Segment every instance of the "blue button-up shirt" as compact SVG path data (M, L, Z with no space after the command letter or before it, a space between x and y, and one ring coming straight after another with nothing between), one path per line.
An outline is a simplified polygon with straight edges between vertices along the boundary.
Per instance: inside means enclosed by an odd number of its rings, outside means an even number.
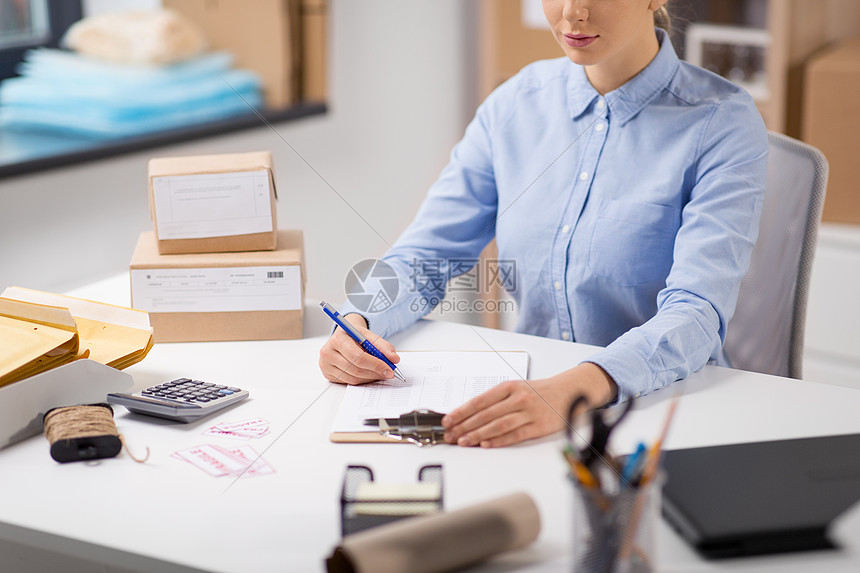
M589 358L613 377L619 388L619 401L643 394L687 376L709 362L724 363L722 344L757 234L765 180L768 145L765 128L750 96L727 80L679 60L666 36L658 29L661 46L656 58L638 75L618 89L601 96L590 84L582 67L565 58L535 62L494 91L480 107L412 223L383 259L397 271L402 286L393 305L382 313L362 312L376 333L386 336L403 329L431 310L417 301L444 297L444 281L415 280L423 260L442 275L465 271L462 261L474 259L495 236L500 260L515 261L512 294L518 305L517 331L606 347ZM343 312L358 311L347 303Z

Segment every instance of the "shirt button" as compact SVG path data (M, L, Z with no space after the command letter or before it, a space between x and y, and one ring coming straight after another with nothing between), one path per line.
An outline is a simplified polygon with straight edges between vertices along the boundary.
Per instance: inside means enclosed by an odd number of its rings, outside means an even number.
M605 102L603 99L599 99L596 105L597 109L601 109L601 110L605 108Z
M570 334L568 331L564 331L561 333L562 339L566 341L570 339Z
M579 177L580 179L580 180L584 181L588 179L588 173L586 172L581 172Z
M561 290L562 286L560 282L561 281L555 281L554 284L555 289L557 290Z
M600 123L595 126L595 130L599 132L603 130L604 128L604 124Z
M562 229L562 233L568 233L570 229L570 226L568 225L564 225Z

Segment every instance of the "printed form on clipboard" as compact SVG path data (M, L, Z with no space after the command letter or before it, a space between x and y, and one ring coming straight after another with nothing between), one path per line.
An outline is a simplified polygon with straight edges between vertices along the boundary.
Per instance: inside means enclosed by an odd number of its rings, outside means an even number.
M427 409L442 413L447 413L502 382L509 380L527 379L529 356L526 351L398 351L402 361L397 365L406 378L405 383L395 378L357 386L348 386L333 424L330 440L334 442L399 442L399 440L381 435L376 428L364 424L364 419L381 418L394 418L417 409Z

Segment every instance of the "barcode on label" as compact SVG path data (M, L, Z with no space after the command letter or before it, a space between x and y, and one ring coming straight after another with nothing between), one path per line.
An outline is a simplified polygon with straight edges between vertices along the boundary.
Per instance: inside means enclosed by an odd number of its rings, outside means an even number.
M283 271L271 271L267 272L267 278L271 279L274 278L284 278L284 274Z

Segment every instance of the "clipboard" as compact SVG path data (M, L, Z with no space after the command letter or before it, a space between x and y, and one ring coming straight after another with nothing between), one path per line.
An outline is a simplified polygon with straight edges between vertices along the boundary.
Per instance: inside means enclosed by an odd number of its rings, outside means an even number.
M444 414L426 409L418 409L402 414L396 418L378 418L378 432L344 432L331 434L331 441L362 443L362 442L383 443L391 442L412 443L420 447L439 444L443 442L445 428L440 424Z
M527 352L522 350L510 351L481 350L479 351L399 351L403 359L410 355L419 356L424 362L438 360L441 376L445 376L444 369L450 362L455 369L459 366L450 358L477 358L462 366L474 376L485 378L505 376L509 379L527 379L529 357ZM396 437L392 434L386 435L375 429L339 431L335 430L330 433L329 438L332 443L411 443L419 445L429 445L442 442L441 436L445 431L436 430L436 435L424 424L404 425L401 421L394 429L400 432L400 436ZM445 412L442 407L424 408L420 405L416 407L407 407L397 411L379 412L367 412L359 418L399 418L419 412L431 410L440 418ZM371 388L386 391L382 385L402 387L403 383L391 380L362 386L351 386L346 389L354 396L345 396L334 425L337 428L344 409L355 403L355 394L365 388ZM414 381L416 372L410 372L408 367L409 363L403 360L407 381ZM467 395L463 400L451 404L450 410L471 399L472 395ZM474 392L474 396L483 392L487 387ZM403 432L404 428L406 432L405 438Z
M331 432L329 436L331 442L336 443L398 443L407 444L410 442L382 435L378 432L370 431L364 432Z

